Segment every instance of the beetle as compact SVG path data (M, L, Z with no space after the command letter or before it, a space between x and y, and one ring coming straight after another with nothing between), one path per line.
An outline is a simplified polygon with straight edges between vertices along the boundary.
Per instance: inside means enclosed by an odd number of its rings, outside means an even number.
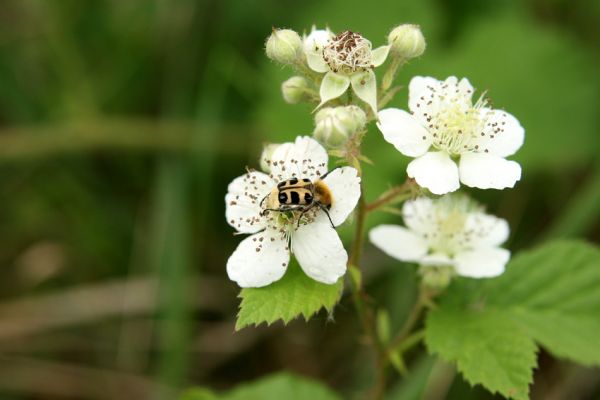
M261 200L260 205L263 215L269 211L279 212L296 211L300 212L298 219L298 226L299 226L302 216L313 208L317 207L324 211L333 227L335 227L329 214L333 201L333 197L328 186L323 180L333 169L319 178L314 182L307 178L292 178L278 183L275 188ZM266 201L266 208L262 207Z

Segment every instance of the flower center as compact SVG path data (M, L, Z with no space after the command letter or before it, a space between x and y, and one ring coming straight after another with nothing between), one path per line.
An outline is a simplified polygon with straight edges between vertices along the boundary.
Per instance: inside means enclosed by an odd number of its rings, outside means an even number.
M427 234L430 250L434 253L440 253L445 254L451 257L458 252L468 247L473 232L469 232L466 228L467 222L467 217L477 206L466 197L460 196L447 196L438 200L437 208L432 219L432 230Z
M304 209L280 211L268 210L267 211L263 205L263 212L261 215L266 219L268 228L279 231L284 239L288 241L293 233L301 226L312 223L315 219L319 210L318 206L307 210Z
M371 51L372 47L371 42L364 38L361 34L348 31L344 31L331 39L323 49L323 58L333 72L338 73L352 73L361 70L366 70L372 68L372 56Z
M432 135L433 139L433 145L436 149L445 151L451 155L455 156L467 152L476 152L481 151L480 147L477 141L483 130L487 121L487 115L481 110L487 106L487 102L482 95L475 105L465 104L463 99L455 97L440 96L438 100L441 103L437 112L429 114L425 112L423 116Z

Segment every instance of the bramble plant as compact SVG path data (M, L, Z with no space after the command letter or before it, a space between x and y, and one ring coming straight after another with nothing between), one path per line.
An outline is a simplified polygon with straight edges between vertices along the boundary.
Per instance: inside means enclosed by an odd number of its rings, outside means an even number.
M292 68L296 74L281 84L283 99L290 104L305 103L314 104L314 137L300 136L287 143L266 145L258 164L262 171L250 170L230 183L226 197L226 220L240 234L247 234L227 262L227 275L242 288L236 329L282 320L284 324L301 315L307 320L324 307L331 315L343 294L345 276L362 328L375 355L376 379L366 398L382 399L391 370L406 374L405 353L422 343L427 351L455 365L467 381L509 398L528 399L539 346L557 356L587 365L600 365L600 347L596 341L600 326L599 249L580 241L550 242L513 257L502 245L509 238L509 225L505 220L486 213L483 207L461 191L461 185L483 190L512 188L521 177L521 165L506 158L515 154L524 142L524 129L512 114L491 107L485 93L474 98L474 88L466 78L413 77L408 84L408 111L385 107L402 86L393 86L398 72L409 60L422 56L427 46L419 26L406 24L391 29L387 44L374 48L370 41L358 33L347 30L338 33L314 28L303 37L291 29L274 29L266 43L266 55L274 61ZM361 272L369 263L360 256L366 238L392 258L418 266L419 293L411 313L398 332L389 332L389 311L367 300ZM374 122L384 138L404 156L415 158L407 165L407 180L366 202L361 165L375 156L362 154L361 142ZM282 376L257 385L256 393L269 393L270 382L304 386L321 395L313 398L338 398L313 382ZM402 216L391 225L381 225L365 233L366 219L371 213L389 211ZM354 238L348 253L334 228L344 223L354 226ZM334 157L337 168L328 162ZM379 80L374 71L383 72Z

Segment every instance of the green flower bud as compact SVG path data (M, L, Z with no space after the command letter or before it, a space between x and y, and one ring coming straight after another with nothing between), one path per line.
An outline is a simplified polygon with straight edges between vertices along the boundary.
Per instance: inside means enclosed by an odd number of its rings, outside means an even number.
M320 142L330 148L342 147L353 135L363 129L366 123L366 115L362 109L356 106L352 105L350 106L343 106L332 108L323 108L315 115L315 129L312 135Z
M260 167L265 173L269 173L271 168L271 161L273 154L280 144L273 143L269 143L264 145L264 147L260 157Z
M283 97L286 102L290 104L296 104L308 98L306 91L308 87L308 81L303 77L299 76L295 76L290 78L283 83L281 87Z
M295 31L287 29L274 29L266 43L266 53L269 58L282 64L288 65L297 63L303 59L303 43L301 37Z
M422 276L423 284L427 287L436 290L443 290L449 285L451 280L454 275L454 270L452 266L448 265L421 265L418 273Z
M404 24L394 28L390 33L388 37L388 43L391 47L390 52L391 50L392 55L401 57L407 59L418 57L425 51L426 45L425 39L419 26L410 24Z

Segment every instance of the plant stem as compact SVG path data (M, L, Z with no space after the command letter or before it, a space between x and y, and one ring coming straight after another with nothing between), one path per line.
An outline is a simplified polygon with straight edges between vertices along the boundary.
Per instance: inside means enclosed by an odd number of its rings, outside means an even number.
M413 307L404 324L394 339L390 343L388 347L388 354L400 348L402 348L411 336L412 331L418 322L422 312L426 307L430 300L430 294L428 290L421 286L418 298Z
M366 211L367 213L398 200L404 200L413 196L415 187L414 180L409 178L405 183L399 186L393 188L384 194L374 201L366 205Z

